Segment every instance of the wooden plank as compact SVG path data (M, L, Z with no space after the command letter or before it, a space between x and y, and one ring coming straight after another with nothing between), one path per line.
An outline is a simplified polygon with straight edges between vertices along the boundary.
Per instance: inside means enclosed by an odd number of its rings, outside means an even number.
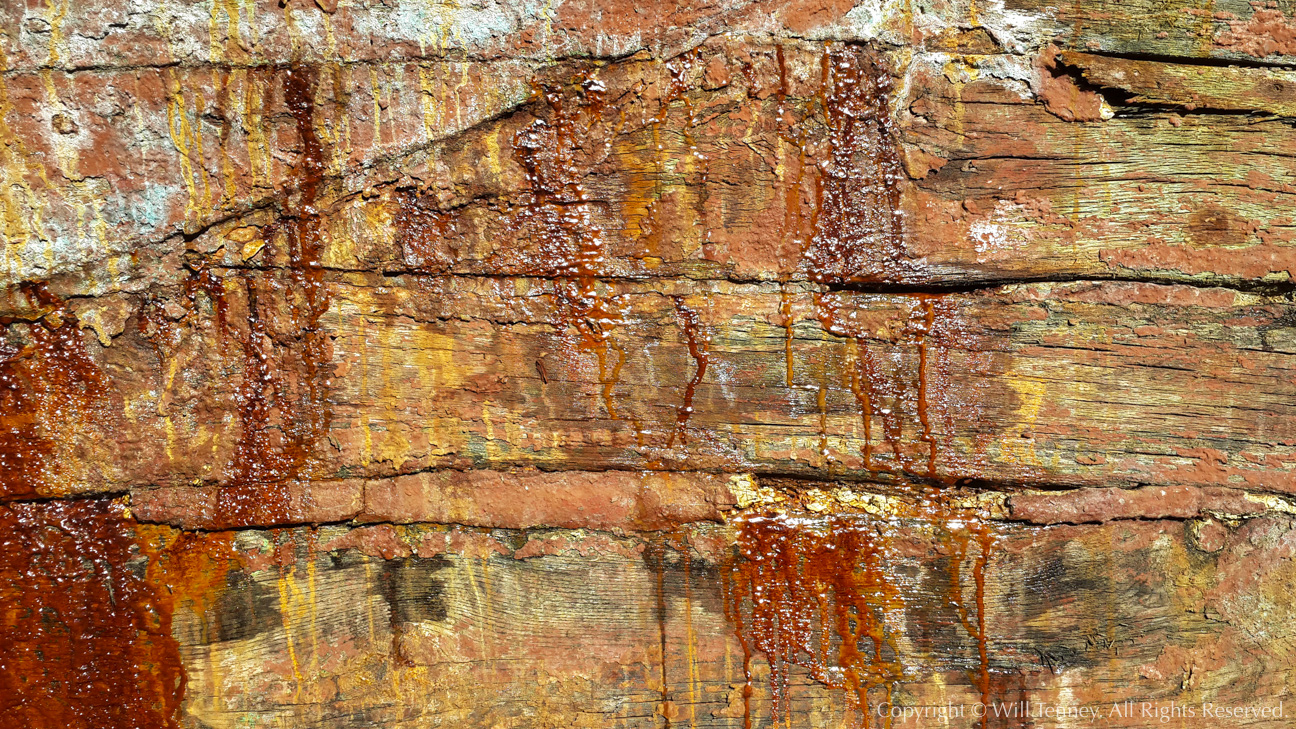
M951 268L963 269L958 278L1078 276L1288 284L1292 279L1291 221L1283 211L1293 181L1284 146L1289 138L1284 120L1225 115L1124 112L1108 120L1066 122L1043 106L1021 100L1010 88L994 80L953 83L933 73L917 76L902 133L907 141L936 155L939 168L914 184L911 258L935 264L929 278L938 279ZM1210 89L1205 76L1197 91Z
M179 321L161 319L126 332L108 349L88 343L106 391L85 409L75 436L57 441L52 420L33 425L66 457L110 432L119 450L87 461L99 476L61 482L77 490L208 483L243 485L387 476L438 468L700 470L746 473L989 480L997 483L1099 485L1133 483L1241 486L1273 491L1292 491L1292 306L1288 301L1227 290L1125 283L1041 284L942 296L827 293L796 285L682 281L613 282L470 278L382 279L359 277L327 285L330 307L316 326L328 357L317 361L298 333L291 282L277 291L246 272L232 272Z
M864 117L883 124L891 104L899 108L893 129L856 134L834 131L822 109L864 104L876 90L850 86L848 72L822 72L830 56L861 77L884 85L886 60L866 53L833 55L816 46L789 46L766 49L740 70L721 47L705 47L685 64L611 66L598 72L604 99L616 99L616 115L576 88L568 88L561 108L532 107L458 137L433 150L424 176L437 191L420 194L377 186L369 197L349 199L331 214L324 259L335 267L466 274L554 275L578 266L577 240L590 251L580 266L599 276L861 281L900 284L946 285L1074 277L1210 282L1232 285L1289 285L1295 265L1286 199L1293 193L1290 136L1282 120L1148 111L1126 106L1114 118L1065 121L1057 97L1072 92L1106 103L1065 76L1039 93L1052 107L1034 102L1018 80L998 78L1004 58L985 59L950 78L939 65L918 60L904 70L904 94L868 111ZM567 136L556 154L529 161L518 141L534 133L548 140L560 127ZM862 197L857 210L836 210L832 201L854 184ZM1209 93L1219 73L1183 84L1181 93ZM852 183L839 183L828 171L842 154ZM687 91L671 90L668 71L695 82ZM1240 93L1234 105L1269 108ZM730 80L714 90L717 61ZM235 265L238 246L226 244L225 263ZM895 217L885 230L867 221ZM842 231L824 226L841 217Z
M1181 59L1215 59L1260 63L1290 65L1296 62L1296 48L1293 44L1294 8L1290 0L1275 0L1263 3L1253 3L1242 0L1189 0L1182 2L1161 2L1157 0L1047 0L1014 0L1006 5L1016 11L1048 17L1062 33L1064 41L1075 49L1124 55L1153 56Z
M1296 72L1286 70L1192 65L1124 59L1065 50L1057 57L1063 65L1078 68L1085 81L1100 87L1120 90L1130 95L1128 102L1132 104L1163 105L1181 107L1190 112L1200 109L1239 112L1259 112L1285 117L1296 115Z
M545 236L585 240L599 250L596 273L607 276L678 276L750 279L828 279L941 284L1080 276L1246 283L1291 281L1291 224L1282 211L1292 190L1290 135L1281 121L1126 110L1105 121L1063 121L1070 93L1098 109L1098 95L1009 55L974 56L948 78L937 56L893 57L805 42L748 47L715 41L670 61L631 59L607 65L571 64L541 70L518 60L324 69L308 73L314 105L303 118L322 146L323 264L341 268L519 275L552 272L571 265L572 253ZM78 110L69 136L29 125L46 92L42 75L7 78L12 155L9 210L7 280L51 279L56 294L98 294L178 283L185 276L168 234L214 229L188 245L237 266L252 258L281 211L266 206L300 185L298 122L283 103L287 71L164 70L50 77L68 99L87 99L119 85L142 90L141 125L126 125L111 111ZM1196 78L1179 74L1173 97L1258 110L1277 109L1266 86L1282 79L1255 71L1218 71ZM834 191L864 184L875 192L841 232L822 227L836 218ZM834 127L824 109L867 108L865 133ZM523 139L549 140L559 127L567 137L553 154L529 158ZM91 147L121 152L121 168L92 169ZM141 134L157 141L137 164L126 152ZM525 103L532 82L558 93L551 102ZM827 173L839 154L850 184ZM559 210L578 199L574 218L560 225ZM86 277L95 265L118 271L115 275ZM1243 78L1260 90L1231 95ZM897 218L884 232L866 220ZM596 77L602 92L581 88Z
M289 724L409 726L547 721L578 726L662 726L665 722L710 727L769 726L775 712L837 724L889 700L898 706L1010 706L1025 699L1039 705L1100 707L1110 726L1147 726L1139 705L1274 705L1283 696L1289 648L1284 623L1291 609L1282 587L1292 578L1293 531L1289 516L1268 514L1230 525L1206 517L1189 522L1136 520L1099 525L1032 527L919 510L897 523L837 506L837 515L817 515L789 506L790 510L754 513L725 527L692 527L668 538L557 530L526 534L414 525L212 534L195 538L184 553L160 547L163 580L181 577L180 566L206 558L220 568L199 590L177 591L174 628L187 674L185 723L214 727ZM848 552L803 573L769 572L776 605L792 614L806 606L790 601L799 589L821 588L829 609L847 598L845 575L877 568L883 581L869 597L900 678L888 689L878 685L861 705L851 691L830 688L812 672L846 665L809 643L784 670L772 674L756 627L738 628L726 617L727 602L752 586L731 548L750 549L776 534L795 534L807 556L829 543L882 534L872 553ZM1252 716L1221 721L1222 726L1283 726L1287 720ZM744 640L751 651L751 699L744 703ZM1171 716L1160 726L1199 726L1198 717ZM1111 716L1111 707L1135 701L1135 716ZM869 661L861 670L887 675Z

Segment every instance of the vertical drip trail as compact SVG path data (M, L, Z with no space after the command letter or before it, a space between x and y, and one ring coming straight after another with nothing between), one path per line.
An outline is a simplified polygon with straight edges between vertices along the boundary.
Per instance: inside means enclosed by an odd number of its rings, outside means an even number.
M106 425L104 407L111 394L110 384L86 350L78 323L62 302L42 284L25 283L21 290L31 305L44 313L38 320L23 323L7 318L0 319L0 499L58 495L73 478L59 458L60 443L70 440L81 427L92 424Z
M955 435L959 420L975 419L980 414L976 392L970 397L954 394L950 380L950 347L959 342L970 351L976 344L968 336L957 300L931 295L886 298L888 310L869 305L865 298L844 294L815 294L814 311L824 331L833 336L848 338L854 345L855 357L843 379L854 395L864 429L861 456L864 469L871 472L906 473L951 484L964 465L951 450L940 447ZM873 453L873 419L881 419L883 438L891 458ZM906 429L912 434L906 444ZM976 356L967 358L975 366Z
M519 214L509 220L516 233L533 241L534 247L526 261L518 261L523 274L551 279L555 315L554 325L564 336L574 331L576 350L594 354L599 367L600 398L610 420L621 420L614 397L626 355L613 338L614 329L624 323L623 298L604 295L601 277L607 265L604 233L595 220L581 180L587 165L580 155L589 153L590 129L599 125L604 115L604 85L595 78L580 76L578 94L567 94L562 87L546 86L537 89L549 112L516 133L513 142L514 155L525 171L529 197Z
M286 282L282 283L252 272L241 273L242 293L247 309L242 341L243 377L235 397L240 415L241 431L227 474L227 483L218 491L214 519L217 527L282 523L290 518L288 482L298 477L310 457L314 445L328 428L329 412L326 403L330 344L319 323L330 303L321 260L323 245L318 198L324 175L325 154L314 127L316 77L312 68L292 67L283 77L284 102L293 119L301 147L295 172L297 200L265 233L268 240L281 233L286 243ZM219 281L196 285L215 299L219 317L224 318L226 289ZM288 323L275 320L280 294L290 315Z
M750 726L751 656L756 650L765 655L771 670L772 719L776 724L787 716L790 666L805 668L814 680L835 689L845 690L852 708L867 717L868 691L901 680L904 675L894 637L886 627L904 606L900 594L885 571L892 558L890 542L884 531L856 516L805 517L778 512L744 514L738 521L737 558L728 566L727 610L736 627L745 653L744 669L747 722Z
M670 729L672 720L670 683L668 677L668 658L667 601L665 580L666 560L666 541L662 535L658 535L648 542L645 557L654 571L655 579L655 614L659 630L660 672L662 711L665 729Z
M872 392L872 370L868 342L862 337L855 337L855 356L850 372L850 387L860 411L860 415L863 426L863 443L861 449L864 471L875 471L872 449L872 419L874 415Z
M902 172L890 111L891 78L874 52L850 47L823 55L820 98L828 131L828 155L818 166L821 172L813 238L803 255L803 265L811 280L821 283L838 283L902 279L906 271L899 183Z
M685 333L689 353L696 365L695 373L686 385L682 403L677 411L676 424L667 444L668 448L673 446L677 437L682 445L687 445L686 428L693 411L693 403L697 387L705 376L709 362L709 357L707 343L710 339L702 332L698 313L684 305L682 297L672 296L677 317Z
M982 704L989 706L991 699L991 679L989 669L989 653L985 601L985 573L997 537L985 522L974 521L969 524L965 533L959 534L950 533L947 538L955 547L951 549L950 600L955 606L965 630L976 642L978 658L977 669L969 672L969 677L978 690ZM975 620L968 613L968 607L962 597L961 564L967 557L969 544L975 538L977 553L973 566ZM980 719L981 729L988 729L988 713Z
M952 506L943 491L908 487L911 498L895 502L882 516L859 513L813 514L798 507L746 512L735 519L736 545L724 571L725 612L744 651L744 726L752 727L753 657L760 652L770 667L771 721L776 724L788 718L792 666L803 668L813 681L846 693L848 710L862 718L862 726L870 727L871 705L878 698L889 701L895 685L914 677L900 650L900 632L909 621L906 593L893 576L907 555L934 553L921 544L939 545L949 567L928 564L927 569L949 569L947 602L975 646L975 668L968 671L970 682L987 706L991 699L990 653L985 596L987 571L996 537L993 526L969 510ZM970 608L963 600L964 564L971 558L975 608Z
M822 58L819 93L827 135L827 154L820 164L812 238L803 251L802 265L811 281L823 284L899 279L905 274L902 218L899 184L901 170L890 112L891 78L876 53L857 46L826 52ZM887 370L903 368L903 360L893 351L875 352L868 340L882 336L856 322L856 311L840 312L847 307L836 295L818 294L814 297L815 315L829 333L854 339L857 359L848 377L864 426L863 463L868 471L915 472L915 459L904 449L905 405L910 400L905 383ZM918 394L914 406L926 453L926 477L936 476L936 443L928 413L928 353L925 330L918 339ZM893 460L889 465L872 452L872 419L881 418L882 436ZM786 86L786 73L780 61L781 84Z

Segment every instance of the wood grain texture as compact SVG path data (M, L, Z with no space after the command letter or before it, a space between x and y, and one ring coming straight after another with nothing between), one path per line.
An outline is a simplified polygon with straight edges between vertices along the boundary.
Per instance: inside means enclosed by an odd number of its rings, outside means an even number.
M412 280L356 278L328 286L336 306L320 321L332 349L326 430L308 446L302 479L383 477L435 468L699 470L823 477L888 475L1015 484L1088 485L1145 483L1238 486L1275 491L1292 491L1291 304L1231 290L1127 283L1037 284L967 294L927 295L820 293L801 286L672 280L600 283L595 293L612 314L601 324L572 316L558 282L532 279L434 278ZM205 300L170 340L161 368L183 367L189 375L166 386L143 372L115 380L121 410L104 415L119 443L138 444L107 463L111 477L87 489L233 481L244 428L225 415L246 396L249 377L267 376L284 388L295 387L298 350L274 343L266 351L267 370L247 369L247 354L237 345L252 320L236 289L227 300L223 335ZM105 351L104 372L127 374L123 363L151 349L142 335L130 334ZM307 406L282 399L266 428L290 428ZM698 328L691 335L684 315L695 315Z
M1045 2L1038 0L1012 0L1004 4L1018 11L1046 16L1074 49L1115 54L1202 60L1214 59L1290 66L1296 56L1293 40L1293 5L1285 0L1253 4L1242 0L1220 0L1179 2L1092 0Z
M834 179L825 166L832 155L847 153L826 112L851 94L823 64L836 45L801 41L743 44L717 39L675 58L544 64L507 59L318 67L312 87L312 127L323 145L324 264L342 268L503 273L524 273L536 247L517 219L536 193L516 148L524 130L568 116L579 122L561 161L581 188L583 224L603 245L602 275L813 279L820 199ZM873 63L891 77L894 127L868 144L898 156L911 179L894 180L901 226L897 246L863 246L858 260L837 263L835 276L915 284L1069 277L1290 282L1290 221L1280 213L1292 188L1287 128L1282 121L1174 112L1163 105L1282 113L1288 95L1282 72L1192 68L1142 62L1152 81L1119 80L1078 55L967 54L951 66L942 53L875 55ZM3 104L8 123L5 280L48 279L58 294L140 292L183 279L181 248L240 262L280 206L294 196L301 149L283 91L288 70L269 66L252 69L188 68L10 75ZM29 125L53 94L63 111L48 117L64 131ZM537 84L566 99L562 113L533 94ZM594 105L579 84L597 77L604 106ZM1083 81L1119 91L1109 99L1077 85ZM853 175L869 176L867 158L849 160ZM23 308L10 293L5 309Z
M1280 727L1292 724L1292 607L1296 501L1296 246L1293 235L1296 8L1281 2L710 0L703 2L329 0L55 0L0 4L0 599L0 729L299 727L919 727ZM952 717L878 717L882 705L964 712ZM1022 701L1087 714L1021 717Z
M725 555L708 546L727 541L722 529L688 529L673 543L556 530L525 537L408 528L372 527L279 537L280 566L235 570L212 610L200 617L184 610L177 630L190 671L188 720L217 728L248 720L255 726L285 722L325 726L526 723L556 723L578 726L661 726L664 722L711 727L743 726L743 648L724 614ZM1281 694L1289 679L1290 635L1252 627L1279 624L1290 609L1281 593L1290 577L1291 524L1286 518L1263 517L1231 529L1216 522L1138 521L1099 526L996 527L981 596L996 700L1101 705L1104 714L1127 697L1160 703L1246 703ZM899 646L904 677L889 694L896 705L976 704L977 643L951 600L973 598L976 548L961 556L940 545L941 523L909 522L889 533L888 570L905 599L886 618L887 631ZM819 686L794 667L784 703L798 717L834 723L849 719L847 697ZM754 656L750 716L754 726L769 726L772 697L764 655ZM243 532L235 543L252 554L275 552L267 535ZM1112 718L1111 726L1147 726L1146 716ZM1253 718L1221 722L1226 726L1282 726ZM356 548L359 532L385 529L385 533ZM1220 543L1203 540L1203 531L1224 533ZM1177 717L1162 725L1188 727L1195 722ZM1238 580L1248 581L1245 596L1234 592Z

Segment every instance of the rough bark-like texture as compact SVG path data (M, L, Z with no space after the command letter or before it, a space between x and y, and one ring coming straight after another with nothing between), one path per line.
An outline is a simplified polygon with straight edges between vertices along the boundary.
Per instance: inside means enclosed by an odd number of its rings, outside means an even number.
M259 727L1290 726L1296 487L1296 133L1296 8L1285 2L745 2L422 2L418 0L52 0L0 8L0 727Z

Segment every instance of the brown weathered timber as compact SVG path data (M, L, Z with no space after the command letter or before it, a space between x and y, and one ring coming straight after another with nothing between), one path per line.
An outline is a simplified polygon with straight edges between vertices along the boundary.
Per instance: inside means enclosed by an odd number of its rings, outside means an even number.
M1273 69L1205 66L1134 60L1064 50L1058 57L1060 64L1078 69L1086 82L1103 88L1123 91L1129 95L1126 103L1179 107L1186 111L1207 110L1262 113L1285 117L1296 116L1296 72Z
M1009 0L1005 4L1020 13L1038 14L1075 49L1115 54L1203 60L1212 59L1285 65L1296 63L1296 13L1291 0L1267 0L1261 3L1242 0L1193 0L1166 2L1154 0Z
M736 0L485 0L47 0L0 7L0 729L213 729L255 727L970 727L1282 727L1292 724L1292 556L1296 453L1292 94L1296 11L1283 2Z
M909 478L1062 484L1139 483L1238 486L1274 491L1292 491L1292 306L1286 301L1228 290L1127 283L1041 284L950 295L829 294L791 285L689 281L603 282L593 289L601 314L574 314L562 281L476 278L353 279L326 285L334 307L319 322L332 354L317 401L309 400L297 373L302 351L272 334L293 321L264 301L250 316L241 273L233 272L214 301L200 294L181 322L157 324L160 356L137 327L106 349L89 340L110 393L84 428L130 446L100 461L101 481L63 479L61 489L84 491L203 482L235 486L248 466L239 454L251 428L263 428L271 448L325 402L330 414L326 429L299 444L293 473L306 480L388 476L433 468L489 468L705 470L822 476L904 475ZM224 415L251 397L265 397L271 418L260 425ZM183 368L188 376L165 381L172 368ZM126 370L129 361L147 362L148 370ZM249 391L265 377L273 389Z
M194 546L219 561L221 578L177 599L174 625L190 678L184 709L189 721L220 728L247 719L348 727L360 722L399 727L441 721L483 726L502 721L551 722L580 726L661 726L664 719L705 727L743 726L743 647L725 614L730 532L720 527L685 527L669 538L551 530L530 534L418 525L369 527L205 535ZM1213 519L1119 522L1105 525L1033 527L987 521L986 549L957 523L917 516L894 523L840 508L835 518L788 511L798 528L848 532L857 527L880 528L883 542L875 559L904 598L884 608L882 624L889 642L897 646L901 678L891 691L871 691L869 709L890 698L905 705L973 704L981 698L979 644L984 641L992 700L1110 706L1122 701L1247 703L1280 690L1289 673L1290 635L1281 626L1291 612L1283 587L1291 578L1292 533L1289 517L1269 514L1232 527ZM766 656L753 648L749 713L763 725L774 708L839 724L853 711L846 695L819 685L804 667L791 666L783 686L772 684ZM1146 726L1147 718L1115 716L1108 726ZM1283 726L1281 720L1224 721L1225 726ZM1162 726L1197 726L1178 716Z
M1290 144L1282 121L1117 109L1069 76L1100 73L1094 61L1067 53L1050 71L1009 55L968 56L954 67L801 42L741 46L716 40L673 60L640 59L543 67L508 60L319 68L310 92L323 161L324 264L337 268L520 274L562 267L528 218L563 203L547 185L560 165L579 189L580 228L602 251L594 274L782 279L831 278L914 283L993 281L1080 276L1249 283L1291 281ZM300 142L282 94L287 70L269 67L228 71L209 68L13 76L5 81L10 112L7 217L8 281L43 277L59 295L142 290L184 278L173 231L195 232L233 218L187 246L237 264L257 257L269 211L295 194ZM1177 81L1129 103L1183 103L1259 112L1282 110L1284 76L1268 71L1213 69L1193 77L1161 64ZM835 166L889 190L898 225L886 241L863 221L834 234L818 206L833 191ZM862 123L885 124L891 106L899 107L894 126L852 137L830 112L862 101L870 93L885 99ZM65 111L67 135L19 125L53 94L89 108ZM861 72L896 76L890 90L851 86L847 73L823 69L833 53ZM526 135L560 146L561 157L526 159ZM853 258L825 260L825 241L844 234ZM868 155L894 156L913 180L894 169L873 173ZM138 123L125 114L124 88L140 96ZM141 137L155 140L140 157L125 153ZM1095 81L1138 94L1138 82ZM562 143L551 135L565 120L574 126ZM532 73L549 101L529 97ZM528 180L528 163L542 176Z

